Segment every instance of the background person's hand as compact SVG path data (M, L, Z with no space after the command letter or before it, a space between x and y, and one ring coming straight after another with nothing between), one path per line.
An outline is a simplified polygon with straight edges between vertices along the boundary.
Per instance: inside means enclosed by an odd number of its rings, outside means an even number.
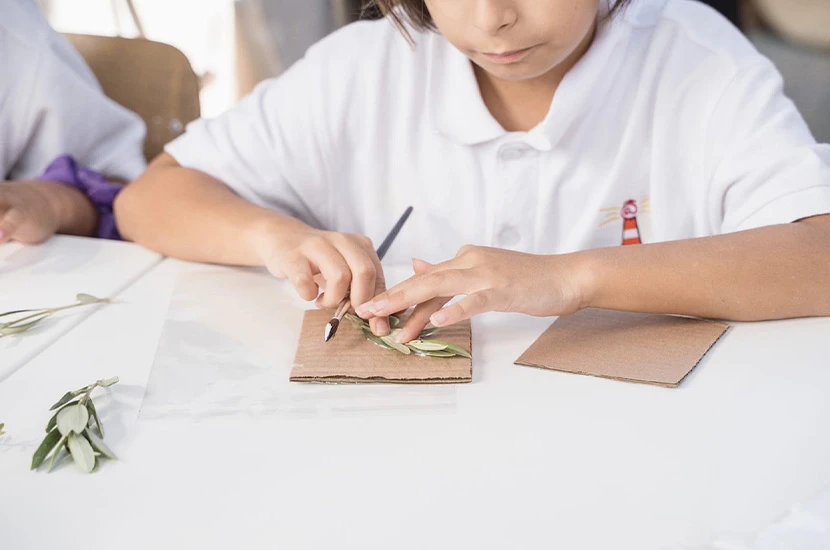
M97 212L81 192L64 184L46 181L32 180L34 181L0 181L0 244L12 240L28 244L35 244L43 242L55 233L62 232L84 235L91 235L97 220Z

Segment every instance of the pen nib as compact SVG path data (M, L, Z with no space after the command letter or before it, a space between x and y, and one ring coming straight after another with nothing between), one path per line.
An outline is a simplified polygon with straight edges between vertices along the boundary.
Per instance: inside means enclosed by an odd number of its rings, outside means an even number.
M339 326L340 321L338 319L334 318L326 325L325 332L324 336L325 342L328 342L335 334Z

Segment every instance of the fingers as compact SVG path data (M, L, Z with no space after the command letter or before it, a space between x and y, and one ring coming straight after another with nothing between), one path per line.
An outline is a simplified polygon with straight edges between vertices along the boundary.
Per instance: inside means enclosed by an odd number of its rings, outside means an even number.
M406 281L379 295L369 302L359 305L356 310L358 314L366 318L372 315L379 316L386 316L393 312L403 310L438 297L451 297L462 294L469 294L480 290L482 283L475 274L474 270L458 269L448 269L441 271L436 271L415 275Z
M442 308L447 303L448 298L441 297L430 300L415 307L412 313L401 328L401 331L396 338L399 343L405 343L418 338L421 332L429 322L431 316Z
M413 270L416 274L422 274L430 271L435 266L427 261L416 258L412 258L412 262Z
M350 288L350 298L353 303L360 304L370 299L375 295L375 291L378 272L382 273L379 261L375 262L376 256L373 250L365 250L353 236L339 234L332 237L337 250L342 256L346 262L351 275Z
M312 266L317 268L325 280L325 292L319 296L316 303L319 307L332 309L337 307L348 292L351 281L351 275L348 264L338 250L326 240L320 239L311 245L305 254Z
M23 214L17 208L3 208L0 212L0 244L7 242L15 236L20 226L23 222Z
M283 263L282 269L286 277L295 289L299 296L306 301L310 301L316 299L319 294L318 284L313 276L311 265L306 257L298 255L296 257Z
M431 315L430 322L437 327L441 327L453 324L479 314L500 309L500 302L498 292L489 289L470 294L457 302Z

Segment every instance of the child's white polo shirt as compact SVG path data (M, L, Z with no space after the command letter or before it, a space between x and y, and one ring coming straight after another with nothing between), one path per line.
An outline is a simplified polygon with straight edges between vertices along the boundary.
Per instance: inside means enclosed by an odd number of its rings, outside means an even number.
M817 144L791 101L783 95L780 74L737 30L707 6L687 0L635 0L613 23L600 29L590 49L564 79L543 122L529 132L505 132L484 106L469 60L437 33L414 33L414 50L388 21L354 23L322 41L281 77L264 82L234 109L216 119L198 121L166 149L181 164L214 175L246 199L328 229L368 234L378 244L407 205L416 209L387 257L395 263L415 256L434 261L449 259L464 244L487 245L535 253L562 253L588 248L692 238L788 222L830 211L830 147Z

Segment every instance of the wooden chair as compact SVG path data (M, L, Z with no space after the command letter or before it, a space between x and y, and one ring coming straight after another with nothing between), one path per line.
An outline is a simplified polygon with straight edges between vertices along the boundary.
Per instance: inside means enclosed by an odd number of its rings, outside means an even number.
M164 145L182 133L186 124L200 117L199 89L201 84L184 54L173 46L140 38L129 38L71 34L65 35L83 57L92 70L107 96L126 108L138 114L146 122L147 132L143 153L149 162L163 151Z

